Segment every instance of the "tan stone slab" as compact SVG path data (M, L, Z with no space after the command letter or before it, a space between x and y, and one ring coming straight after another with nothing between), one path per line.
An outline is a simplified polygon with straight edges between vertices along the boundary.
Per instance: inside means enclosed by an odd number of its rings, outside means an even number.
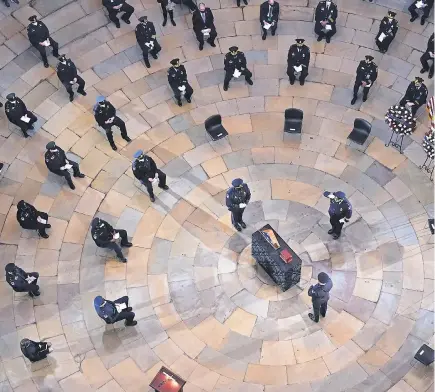
M128 252L128 259L126 275L127 285L128 288L135 287L141 287L147 284L147 273L148 265L149 251L150 250L136 247L131 247Z
M314 206L322 195L322 190L318 188L311 185L298 182L294 181L277 179L271 179L272 193L272 198L275 199L291 200L299 202L307 205Z
M50 67L46 68L44 66L42 62L40 62L25 73L21 76L21 79L25 82L32 87L34 87L39 84L39 83L45 79L47 79L54 73L54 69Z
M192 332L203 342L214 349L219 350L223 342L230 330L227 326L223 325L212 316L210 316L192 329Z
M351 340L344 345L340 347L336 350L324 356L323 358L331 374L335 373L349 366L355 362L355 361L365 352Z
M42 339L46 339L55 336L57 336L63 333L59 312L57 304L52 304L48 305L43 305L34 307L37 329L38 329L39 337Z
M307 150L324 154L330 156L334 156L340 144L339 142L320 136L312 136L308 134L302 134L301 141L301 150Z
M422 255L419 253L409 257L403 258L403 288L418 291L424 291L424 269Z
M168 339L153 348L154 353L166 364L170 366L183 354L182 350L170 339Z
M220 84L219 85L220 92L224 101L227 101L232 99L236 99L240 98L249 97L249 92L248 85L243 83L232 83L229 89L226 91L223 90L223 84L224 83Z
M104 194L95 190L91 188L88 188L80 200L76 207L75 211L79 213L91 216L95 215L97 210L105 196Z
M366 299L373 302L377 302L379 298L382 282L381 280L375 280L369 279L357 278L354 289L353 295Z
M323 327L330 339L336 346L340 346L344 344L355 336L360 329L364 326L363 322L343 310L336 318Z
M82 114L82 110L76 106L72 103L68 103L53 116L50 120L45 123L43 127L46 131L55 136L59 136L62 132L65 129L79 116Z
M205 347L205 344L183 323L185 322L180 322L170 328L166 331L169 337L191 358L196 358Z
M112 378L109 372L105 368L103 363L99 357L97 355L84 359L81 363L81 369L86 379L92 388L99 388L109 382Z
M68 223L67 221L49 217L49 222L51 225L51 229L48 230L49 238L40 241L38 247L38 248L60 250L67 227Z
M335 350L336 348L334 344L330 340L324 331L320 330L310 335L292 340L293 344L294 353L296 358L296 363L302 363L314 360L323 356Z
M109 371L113 378L117 381L124 391L137 392L148 389L149 382L146 376L142 371L136 364L132 358L128 358L109 369Z
M406 381L402 380L400 380L400 381L387 391L388 392L416 392L416 390L407 384Z
M224 323L224 324L233 331L246 336L250 336L251 334L257 318L258 317L240 308L237 308L231 315Z
M286 109L294 107L293 106L293 97L265 97L265 111L268 112L277 112L281 113L285 111Z
M88 133L89 130L94 126L96 126L96 121L94 117L91 113L82 113L71 123L69 124L68 129L69 129L79 136L82 136Z
M166 304L170 302L170 296L167 278L167 274L163 274L159 275L148 275L148 283L150 295L151 300L154 307Z
M290 85L288 80L282 79L280 82L280 91L279 89L280 96L290 96L297 97L308 98L326 101L329 101L331 97L333 89L333 86L325 84L314 83L310 82L306 82L304 86L296 85Z
M291 340L286 341L263 341L260 360L260 364L265 365L279 366L280 365L294 365L296 362L293 350L293 346Z
M132 241L135 246L146 248L150 248L155 235L164 218L162 214L153 208L148 208L138 225L134 236Z
M357 275L359 278L378 279L383 279L383 269L382 258L380 252L376 250L363 253L357 253L356 258Z
M55 141L57 146L58 146L67 151L79 140L79 138L75 133L68 129L65 129L56 139Z
M116 217L120 217L123 211L130 199L124 195L121 194L113 190L112 190L107 194L100 207L100 212L106 213Z
M184 154L184 159L193 167L204 162L216 157L218 155L214 149L208 144L204 144L189 151Z
M183 133L179 133L174 135L162 143L158 146L154 148L154 152L162 161L166 163L177 157L181 156L185 153L191 150L195 147L189 138L187 134Z
M180 225L184 223L188 216L190 216L195 209L195 207L194 207L186 201L182 199L181 199L170 212L171 215Z
M304 363L287 366L287 370L288 384L293 384L306 383L326 378L330 373L325 363L322 358Z
M106 97L130 84L130 80L123 71L119 71L103 79L99 82L94 85L95 89L102 95L106 96Z
M214 158L202 163L202 166L210 178L214 177L228 170L222 158L218 156L218 157Z
M41 103L34 109L34 113L39 116L43 117L46 120L50 119L56 112L60 110L60 106L59 106L55 103L49 99L46 99Z
M124 281L126 278L126 263L120 263L118 259L112 258L108 260L107 260L104 266L105 268L104 278L106 282L113 281Z
M255 164L274 163L275 161L275 148L273 147L261 147L259 148L252 148L251 151L252 157Z
M323 171L336 177L340 177L347 165L347 164L337 159L321 154L319 154L317 158L316 163L314 167L315 169Z
M395 177L383 187L388 192L389 192L396 202L400 202L412 195L412 191L409 188L399 177Z
M15 388L16 387L23 383L26 383L31 380L31 373L27 367L23 357L19 356L19 357L14 359L10 359L4 362L4 371L2 371L3 375L2 377L6 382L1 384L2 388L4 384L7 392L7 388L11 391L10 385Z
M188 380L198 387L201 387L204 391L212 392L220 376L218 373L209 370L205 367L199 364L193 371Z
M376 347L380 348L384 352L388 355L392 357L400 348L406 339L408 335L411 331L414 325L414 321L408 318L401 316L396 316L393 320L392 324L382 336L376 344Z
M183 355L177 359L172 365L171 368L174 372L185 380L187 380L198 365L197 361L190 359L187 355Z
M324 136L323 137L338 141L339 142L345 144L347 143L347 138L352 128L348 126L350 125L345 124L325 118L322 123L320 130L319 135Z
M239 115L235 116L225 117L222 120L222 124L229 134L237 134L249 132L252 132L253 128L252 129L251 119L249 114L245 114L243 115Z
M363 367L366 372L370 375L375 373L387 363L391 358L380 349L375 346L368 350L368 351L358 358L358 363Z
M132 64L128 66L123 69L124 72L132 82L135 82L141 79L148 74L147 68L145 66L142 61L138 61L138 62ZM144 93L143 91L142 94Z
M287 375L285 366L273 366L257 364L249 364L247 370L244 381L256 384L277 385L287 385Z
M84 215L85 214L74 213L69 221L67 229L64 238L64 242L68 242L72 243L83 244L85 240L86 235L89 229L92 218L92 216Z
M164 239L171 241L174 241L181 227L181 225L170 215L166 215L156 234L156 237Z
M91 178L95 178L101 169L106 165L110 158L102 152L94 148L90 151L82 161L80 165L81 172L87 176Z
M181 321L181 319L172 303L155 307L155 312L162 326L165 330L170 328L177 324Z
M113 52L107 44L104 44L100 46L93 49L77 59L75 62L76 66L83 72L104 61L113 56L114 54Z
M335 158L339 159L341 161L345 162L350 165L356 167L363 172L368 169L373 162L373 158L369 157L364 153L353 148L343 145L345 144L340 144L340 145L335 154Z
M172 111L166 102L164 102L142 113L142 115L147 122L153 127L173 117L174 115Z
M370 156L387 167L393 170L403 162L405 161L406 157L395 149L390 147L385 147L384 142L379 139L375 137L366 150L366 154Z
M118 109L124 106L130 102L129 98L126 96L122 90L119 90L114 92L107 97L107 100L111 102L115 109Z

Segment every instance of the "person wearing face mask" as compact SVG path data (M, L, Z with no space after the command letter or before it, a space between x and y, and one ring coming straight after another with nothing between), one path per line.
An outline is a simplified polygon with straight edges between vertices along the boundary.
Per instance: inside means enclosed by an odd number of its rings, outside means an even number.
M261 4L260 9L260 22L263 32L262 36L262 40L266 40L267 32L270 28L272 36L275 36L278 24L279 14L279 3L273 0L269 0Z
M376 80L378 75L377 65L373 62L374 56L366 55L364 60L360 61L356 73L356 78L353 91L353 97L351 103L353 106L356 102L358 92L360 87L363 87L363 102L367 101L369 91L373 84Z
M434 0L415 0L410 6L408 9L411 15L410 23L411 22L413 22L419 17L418 10L422 11L421 24L421 25L425 25L424 24L429 15L434 4Z
M49 66L46 51L46 47L51 46L53 51L53 57L59 57L58 48L58 43L51 38L49 31L46 25L42 22L38 20L36 15L32 16L27 19L31 22L30 23L27 28L27 32L30 43L38 50L42 58L45 67L48 68Z
M74 98L73 85L78 84L77 92L84 96L88 94L84 91L85 85L85 81L78 75L76 65L70 60L72 59L67 59L65 55L61 55L58 57L59 61L57 65L57 75L59 79L65 87L69 95L70 102L72 102Z
M119 118L116 114L116 110L113 105L102 96L97 96L97 103L94 107L94 115L98 125L102 127L106 132L107 137L110 144L113 150L116 152L117 148L114 142L112 128L113 126L117 126L120 130L122 138L128 142L132 140L128 137L125 122Z
M428 41L427 48L425 52L421 57L420 60L422 65L422 69L420 71L422 74L428 71L429 71L429 73L428 78L431 79L433 77L434 73L434 61L435 63L434 56L434 34L433 32ZM429 66L428 61L431 61L431 66Z
M166 26L167 22L167 19L168 13L170 18L172 26L176 26L174 19L174 14L173 9L174 11L175 4L173 1L169 0L157 0L158 4L159 2L162 10L163 18L162 26Z
M251 193L246 183L244 183L242 179L238 178L232 181L232 187L227 191L226 198L226 205L228 209L231 213L231 220L234 227L239 231L246 228L246 224L243 220L243 214L246 207L249 202L251 197Z
M324 272L320 272L318 275L318 283L309 287L308 294L312 299L313 309L313 313L309 313L308 315L311 320L317 323L319 320L319 316L326 317L327 308L327 304L329 299L329 293L333 286L332 282L328 275Z
M287 62L288 66L287 70L287 74L289 77L289 81L292 86L295 81L297 76L299 76L300 85L304 85L306 77L307 78L310 59L310 49L304 43L305 40L301 38L296 38L296 44L291 45L289 49Z
M122 297L114 301L110 301L106 299L101 296L97 296L94 300L94 307L99 317L104 320L108 324L113 324L118 321L125 320L125 326L135 326L138 322L134 320L135 314L132 310L132 307L129 307L129 297L127 296Z
M243 52L238 51L238 47L234 46L229 48L229 52L225 55L224 60L225 80L224 78L223 91L228 91L229 83L233 77L237 77L244 76L246 81L249 85L253 85L252 77L252 73L247 69L247 63L246 58Z
M171 60L170 64L172 65L168 70L167 75L169 83L174 93L178 106L182 106L181 98L183 95L188 103L191 103L191 97L193 93L193 90L189 83L188 83L186 70L184 66L180 64L180 62L178 58Z
M3 0L3 1L5 5L5 6L9 8L10 6L10 1L8 0ZM18 4L19 4L19 0L11 0L13 3Z
M410 83L403 98L402 98L400 102L400 106L406 106L410 107L412 113L415 118L416 113L421 106L426 103L427 98L428 94L428 90L424 83L423 84L423 79L419 77L415 77L414 81Z
M318 3L316 8L315 15L315 32L318 36L317 41L321 41L325 37L328 44L331 38L336 32L336 24L338 13L337 6L331 1L327 0L323 0Z
M36 342L26 338L23 338L20 343L20 348L23 355L33 363L46 358L51 351L52 344L49 342Z
M386 53L391 43L395 37L398 30L398 21L394 19L397 13L390 11L389 10L387 16L383 18L380 24L379 31L375 39L376 44L378 47L381 53Z
M199 8L194 11L192 17L193 29L195 33L197 39L199 43L199 50L203 50L204 44L205 38L212 47L216 46L214 42L217 35L216 29L214 25L214 17L212 12L210 8L206 7L204 3L200 3Z
M330 220L331 228L328 232L328 234L332 235L335 240L339 238L341 234L342 228L345 222L348 222L352 215L352 207L350 203L346 197L345 193L340 191L334 192L325 191L323 194L326 197L330 199L330 204L328 212L330 216Z
M156 31L153 23L147 20L147 16L143 16L139 18L139 23L136 27L135 32L137 41L143 53L143 57L146 67L149 68L151 67L148 56L148 52L154 59L158 59L157 55L160 51L161 47L157 41L156 36Z
M27 108L23 101L19 98L13 93L11 93L6 96L7 101L5 104L5 112L7 117L10 122L18 126L21 130L25 138L29 137L27 130L34 130L33 124L37 121L37 117L31 112Z
M39 287L37 283L40 275L36 272L27 273L22 269L17 266L13 263L8 263L5 267L6 277L5 275L6 281L12 288L16 292L28 292L30 297L36 297L40 295Z
M22 228L30 230L37 230L39 235L43 238L49 238L49 236L46 232L46 229L51 228L51 225L47 223L48 221L48 214L43 212L38 211L35 207L28 203L23 200L17 203L17 212L16 217L18 222Z
M130 18L134 11L134 7L128 4L127 4L125 0L103 0L103 6L105 6L107 10L109 15L109 19L114 23L117 28L120 28L120 21L116 14L123 12L123 14L121 18L126 24L130 24Z

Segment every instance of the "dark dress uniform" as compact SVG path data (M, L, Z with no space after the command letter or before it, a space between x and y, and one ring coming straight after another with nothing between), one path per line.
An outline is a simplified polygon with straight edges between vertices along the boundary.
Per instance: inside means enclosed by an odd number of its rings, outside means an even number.
M318 41L321 41L326 36L326 42L330 43L330 39L336 32L336 24L338 13L337 5L332 2L328 6L327 2L322 0L318 4L316 8L315 15L315 33L318 34ZM326 23L331 26L331 30L326 30L324 26L320 23L324 21L328 22Z
M329 298L329 293L333 286L332 282L328 275L324 272L320 272L318 276L319 283L315 285L310 287L308 291L308 295L312 297L313 313L315 314L309 313L309 318L313 321L317 323L319 320L319 315L326 316L327 309L327 305Z
M97 296L94 300L94 307L99 317L104 320L108 324L114 324L114 323L122 320L126 320L125 323L126 326L133 326L137 324L137 321L134 320L135 314L129 306L129 297L127 296L122 297L114 301L110 301L105 299L101 296ZM122 305L122 308L119 312L116 305Z
M27 108L23 101L19 98L15 96L16 95L12 93L7 96L8 101L5 104L5 112L7 117L10 122L20 127L23 134L25 138L30 137L27 133L28 130L34 130L33 124L37 121L37 117L31 112ZM31 119L29 122L26 122L21 119L24 115Z
M91 234L94 241L97 246L101 248L107 248L115 251L118 258L123 262L127 262L127 260L124 256L122 252L121 247L131 247L132 243L129 242L126 230L119 230L115 229L107 222L103 220L98 218L94 218L91 224ZM121 239L120 245L117 244L115 236L117 233Z
M134 11L134 7L128 4L127 4L125 0L103 0L103 6L105 6L107 10L109 15L109 19L115 24L117 28L120 28L120 24L119 20L117 16L118 13L122 12L124 13L121 18L126 24L130 24L130 18ZM114 8L119 6L121 8Z
M17 204L17 212L16 216L18 222L22 228L32 230L37 230L40 236L44 238L48 238L50 236L46 233L46 229L52 226L46 222L48 222L48 214L43 212L37 211L34 206L22 200ZM44 219L45 223L39 221Z
M376 44L378 47L381 53L386 53L391 43L395 37L398 30L398 21L394 17L397 13L388 12L389 16L383 18L380 25L379 31L375 39ZM385 36L382 41L382 43L379 39L382 33Z
M182 106L181 98L182 96L182 92L179 87L185 86L184 95L185 99L189 104L191 101L191 97L193 93L193 90L189 83L188 83L186 70L184 65L180 65L176 66L173 64L178 64L179 59L174 59L171 63L173 66L168 69L167 74L169 83L174 93L176 99L179 106Z
M77 92L84 96L88 95L84 90L85 85L85 81L78 74L77 69L74 63L63 55L59 57L60 62L57 65L57 75L59 79L65 87L69 95L70 101L72 102L74 97L73 86L74 84L78 84Z
M399 105L404 106L409 102L414 104L410 105L413 116L415 116L417 111L422 105L426 103L427 98L428 94L428 90L424 83L423 84L423 79L417 77L416 80L410 83L403 98L401 100Z
M241 203L246 205L250 202L251 194L249 188L246 183L244 183L242 179L236 179L232 181L232 187L227 191L226 198L226 205L229 211L231 211L231 219L233 226L240 232L242 228L246 228L246 224L243 220L243 214L246 206L239 207Z
M420 73L424 73L428 71L429 71L428 79L429 77L429 79L433 77L434 73L434 52L435 54L434 47L434 32L430 37L428 41L427 48L425 52L421 57L420 59L422 66ZM429 66L428 61L432 62L431 66Z
M293 44L289 49L287 62L288 66L287 70L287 74L289 77L289 82L293 85L296 79L296 75L298 74L294 68L295 67L303 66L299 76L300 85L304 85L308 73L310 58L310 51L309 47L303 44L304 40L302 39L297 39L301 44Z
M7 283L10 285L15 292L27 292L32 297L40 295L39 288L37 283L39 276L38 272L27 273L22 269L17 266L13 263L10 263L5 266L6 278Z
M411 15L411 17L410 21L413 22L417 19L419 15L418 15L417 11L418 9L422 10L423 14L421 18L421 25L424 25L425 21L429 16L431 10L434 4L434 0L415 0L409 7L408 9ZM417 6L421 4L423 5L420 8Z
M162 11L163 17L163 21L162 26L166 26L167 22L167 19L168 13L173 26L177 26L174 20L174 16L173 9L175 5L174 3L169 0L157 0L158 3L160 3Z
M46 358L50 351L51 343L45 342L36 342L26 338L21 340L20 344L20 348L23 355L32 362L36 362Z
M362 60L359 64L356 73L356 80L354 85L353 94L353 98L351 102L352 105L356 103L358 91L361 86L363 87L363 101L367 101L369 91L371 87L376 80L378 75L377 65L372 61L374 57L370 56L366 56L366 60Z
M193 29L195 33L197 39L199 43L199 50L203 50L204 42L204 35L202 30L206 29L210 29L209 37L207 41L212 47L216 46L214 42L217 35L216 29L214 25L214 17L212 12L209 8L205 8L203 12L198 9L194 10L192 17Z
M330 204L328 212L330 216L330 220L331 228L327 233L333 235L334 240L340 237L343 225L345 221L351 218L352 214L352 207L350 203L347 199L345 193L340 191L332 193L327 191L324 192L324 196L330 198ZM332 195L335 198L331 198Z
M10 6L10 1L8 0L3 0L3 1L5 5L5 6L9 8ZM19 0L13 0L11 1L15 3L15 4L19 4Z
M36 16L31 16L29 19L30 23L27 28L27 32L30 43L38 50L42 58L45 67L49 67L46 51L46 46L40 44L48 39L51 46L53 50L53 56L58 57L58 43L51 38L49 31L46 25L42 22L37 20Z
M158 42L156 38L156 31L153 23L142 17L138 19L141 23L136 26L135 33L137 41L143 53L143 57L146 67L149 68L151 66L149 62L148 53L155 59L157 59L157 54L161 51L161 47ZM151 50L146 44L148 43L148 45L151 41L153 45Z
M278 25L279 13L279 3L273 0L269 0L261 4L260 9L260 22L263 33L262 35L262 39L265 40L267 35L267 29L264 28L264 22L271 24L270 28L272 36L276 35L276 30ZM273 3L269 3L269 1L273 1Z
M231 80L236 69L241 72L241 76L245 76L245 79L248 84L253 85L252 77L252 73L247 69L247 63L246 58L243 52L238 51L238 47L231 47L229 52L225 55L224 62L225 78L223 87L224 91L227 91Z

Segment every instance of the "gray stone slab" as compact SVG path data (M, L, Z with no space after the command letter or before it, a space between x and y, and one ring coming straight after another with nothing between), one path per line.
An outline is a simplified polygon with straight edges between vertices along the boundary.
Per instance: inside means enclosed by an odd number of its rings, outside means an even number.
M231 330L226 337L219 351L223 354L231 358L245 362L254 363L258 363L260 358L262 344L261 340L242 335Z
M275 341L279 340L279 328L278 321L270 318L265 318L257 317L256 323L252 331L251 335L253 338L266 340L269 341Z
M392 385L391 379L390 381L386 375L379 371L369 376L366 380L355 386L354 386L352 390L363 392L387 392Z
M0 70L0 88L5 89L6 89L17 79L22 75L25 71L14 62L16 61L11 61Z
M203 123L187 130L186 133L191 141L196 147L209 142L210 138L208 137Z
M169 258L168 263L168 282L174 282L186 280L194 280L194 274L193 265L194 259L187 257L182 256L178 257L173 257Z
M161 168L162 171L167 175L171 177L177 178L179 177L191 169L191 166L181 157L177 157Z
M264 220L264 216L262 202L260 201L255 201L257 202L252 202L248 204L245 210L244 217L244 221L249 225L253 225L256 223Z
M237 305L248 312L264 318L266 318L268 313L269 301L264 300L258 298L246 290L243 290L233 296L232 299Z
M119 53L100 63L93 67L96 74L102 79L103 79L121 70L127 66L131 64L131 62L127 56L123 53Z
M13 62L17 65L25 72L26 72L42 61L39 56L40 55L36 55L35 50L31 48L22 53L13 60Z
M200 244L197 249L194 260L194 264L195 266L206 267L218 267L218 265L220 254L214 252L206 247L202 244Z
M366 323L362 329L358 332L352 340L356 343L365 351L369 350L373 346L376 344L376 343L387 329L387 326L378 320L371 318Z
M339 392L347 390L361 383L367 378L367 374L359 364L353 362L353 364L337 372L332 374L323 380L321 381L316 381L311 383L312 389L313 392Z
M352 296L349 301L344 310L364 322L368 321L372 314L375 308L376 304L372 302L362 298L354 296Z
M241 150L243 151L234 152L223 155L222 157L224 160L228 169L229 170L252 165L253 163L252 155L250 150Z
M353 90L349 88L345 88L336 86L333 90L330 102L339 105L354 109L355 110L359 110L361 106L362 102L362 91L359 92L359 98L355 104L351 106L351 102L353 95Z
M227 320L237 307L231 299L224 292L214 304L213 308L214 312L214 316L219 322L223 323ZM201 299L208 291L213 290L211 289L203 291L200 295ZM203 300L204 306L206 306L204 302ZM216 287L212 289L215 289L217 289Z
M377 182L380 186L384 186L385 185L392 180L395 176L391 170L380 163L376 161L372 163L372 164L365 172L368 176Z
M263 203L264 219L268 220L271 219L282 219L287 216L287 214L289 207L289 201L283 200L264 200Z
M249 171L251 175L252 180L255 181L266 180L278 178L291 180L295 180L298 169L298 166L294 165L282 164L262 164L258 165L249 166Z
M169 285L172 300L177 311L182 319L185 320L196 316L198 311L201 307L201 301L200 297L193 280L185 280L178 282L170 282Z
M334 270L332 273L332 279L334 283L334 287L330 295L336 297L344 302L348 302L352 295L356 280L356 272L348 271L338 271Z
M71 3L63 7L44 18L42 20L47 26L51 34L66 26L67 26L84 17L86 14L79 4L76 2L71 2Z
M42 16L45 16L57 10L74 1L75 0L50 0L48 1L39 1L32 5L35 10Z
M168 336L165 331L162 327L159 321L156 317L151 317L145 320L141 320L137 327L141 332L146 341L151 348L153 348L168 339Z
M196 186L201 185L204 181L208 180L208 176L204 170L203 170L202 166L198 165L190 170L184 174L183 174L182 178L186 179L188 181L192 184Z
M126 230L130 238L134 236L135 232L140 221L143 215L143 213L132 208L126 207L123 211L115 227Z
M431 339L434 323L434 312L423 309L419 309L419 316L415 323L413 328L410 334L424 341L428 341Z
M131 47L122 52L123 53L127 56L132 63L134 63L143 60L143 54L139 46L137 45L135 45ZM167 77L166 80L167 82Z
M321 184L324 182L326 174L325 172L312 168L304 166L299 166L297 173L297 181L313 185L314 186L321 187ZM328 189L333 189L331 188L325 188Z
M149 256L148 263L148 274L166 274L168 270L168 262L171 249L173 243L170 241L158 238L155 238L152 245Z
M224 60L225 54L221 53L223 54L218 54L212 55L209 57L212 64L213 69L216 70L220 69L224 69Z
M373 318L377 319L387 325L391 325L390 324L397 310L399 304L400 298L399 296L383 292L381 292L378 302L377 302L375 311L373 313Z
M395 57L385 54L382 59L379 65L379 68L384 70L398 75L405 78L407 77L414 67L413 65L405 61Z
M375 136L382 140L385 144L387 144L391 138L392 132L390 128L388 126L383 120L375 119L372 123L371 136ZM403 140L402 146L402 150L404 150L411 144L413 140L408 136L406 135Z
M254 64L268 64L268 53L267 51L263 51L251 50L253 51L248 51L244 52L247 60L248 69L249 68L252 70Z
M263 137L261 132L247 132L249 133L244 133L233 135L229 135L228 139L230 144L233 151L235 151L253 148L263 147Z
M176 116L168 120L169 125L171 126L173 130L177 133L185 131L189 129L195 125L191 116L189 113L185 113Z
M217 69L212 71L198 74L196 76L198 82L200 87L204 88L221 84L224 80L225 72L223 69Z

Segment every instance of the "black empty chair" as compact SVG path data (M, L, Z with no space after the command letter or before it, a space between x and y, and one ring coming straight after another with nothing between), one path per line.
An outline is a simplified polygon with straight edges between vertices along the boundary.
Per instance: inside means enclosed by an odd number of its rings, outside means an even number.
M291 133L301 133L302 128L303 116L303 111L299 109L294 108L290 108L285 110L284 132Z
M423 344L418 350L414 357L416 360L425 365L428 366L434 362L434 350L425 344Z
M213 141L219 140L219 139L223 138L228 135L228 133L222 125L222 119L221 115L214 115L205 120L205 127L208 134L209 134Z
M363 145L367 139L371 131L371 124L367 121L363 119L357 118L354 121L354 125L353 129L347 138L354 142L360 145Z

